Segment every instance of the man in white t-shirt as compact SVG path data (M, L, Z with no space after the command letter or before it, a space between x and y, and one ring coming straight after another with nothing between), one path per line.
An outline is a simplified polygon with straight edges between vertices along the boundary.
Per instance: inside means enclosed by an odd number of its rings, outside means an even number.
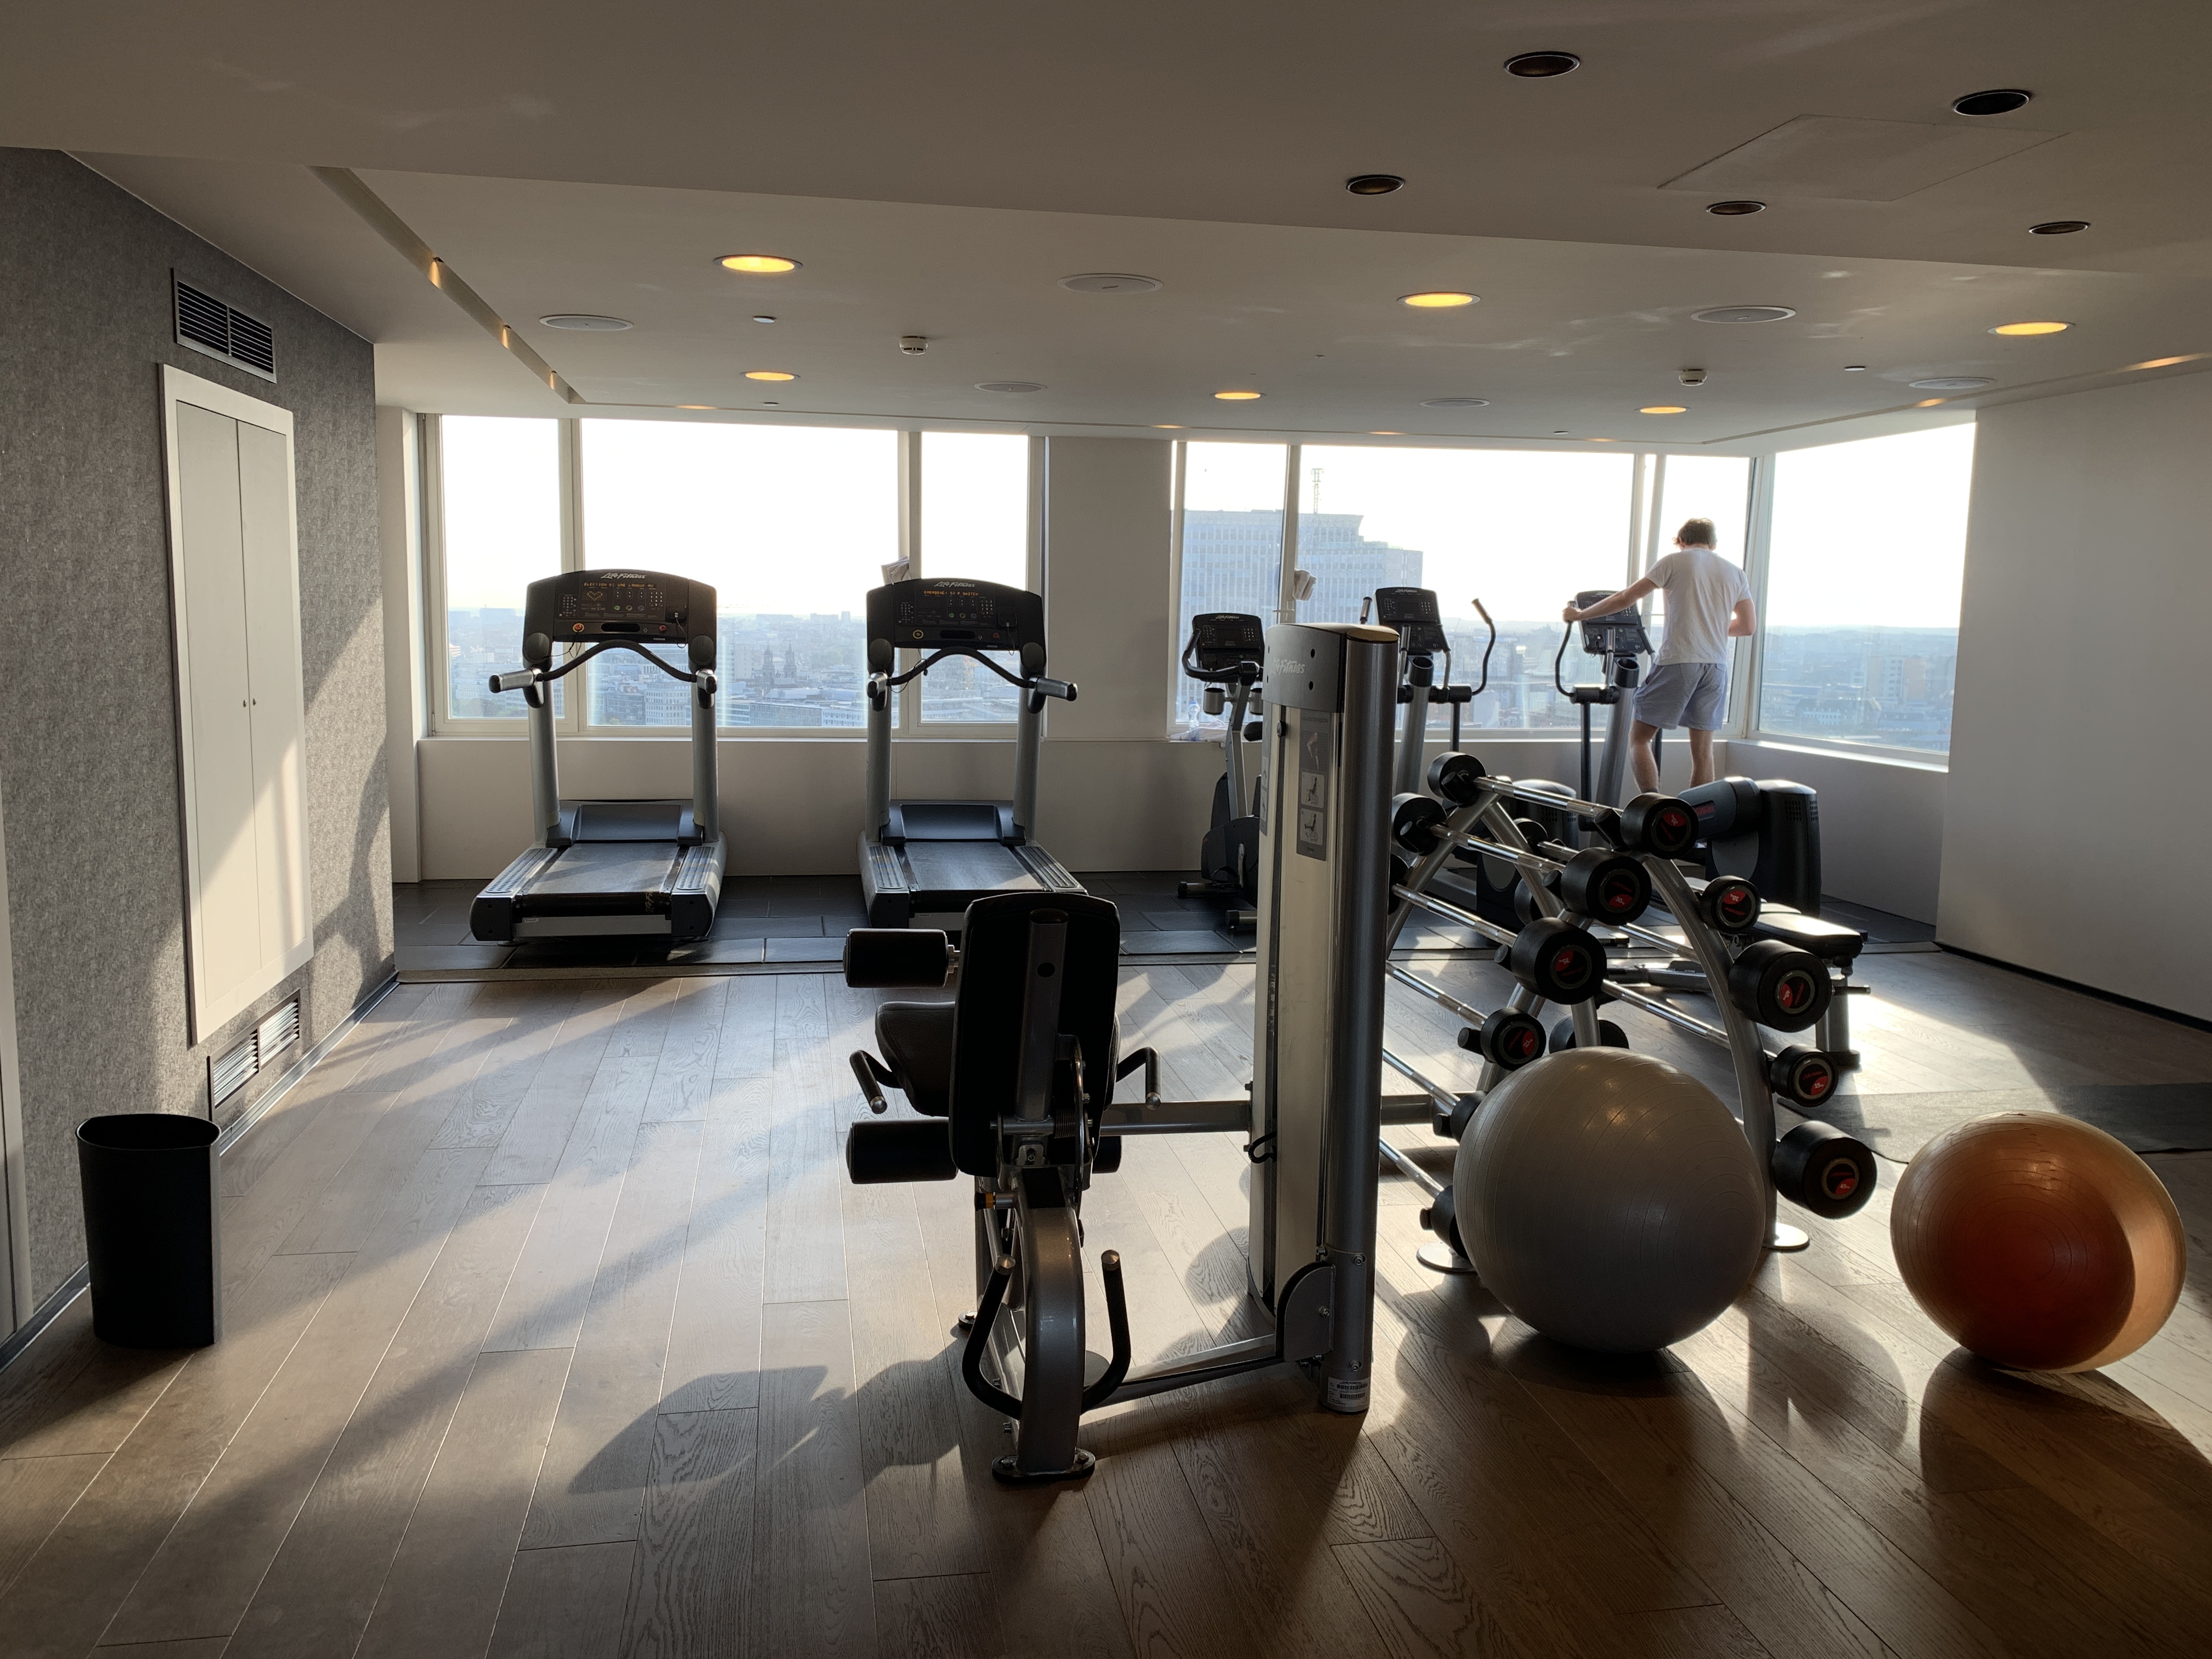
M1565 607L1562 616L1569 624L1632 607L1656 589L1668 592L1664 636L1650 677L1634 701L1631 757L1638 787L1649 793L1660 787L1653 744L1659 730L1686 727L1692 763L1692 787L1713 781L1712 734L1726 716L1728 639L1752 635L1755 608L1742 570L1714 552L1715 526L1708 518L1686 520L1675 538L1675 551L1659 559L1649 574L1589 608Z

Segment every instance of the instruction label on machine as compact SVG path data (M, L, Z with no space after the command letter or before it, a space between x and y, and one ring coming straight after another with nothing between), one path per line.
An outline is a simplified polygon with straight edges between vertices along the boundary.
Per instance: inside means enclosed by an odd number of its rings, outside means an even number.
M1332 758L1329 738L1331 722L1326 716L1316 718L1304 710L1299 723L1296 853L1318 860L1328 857L1328 823Z

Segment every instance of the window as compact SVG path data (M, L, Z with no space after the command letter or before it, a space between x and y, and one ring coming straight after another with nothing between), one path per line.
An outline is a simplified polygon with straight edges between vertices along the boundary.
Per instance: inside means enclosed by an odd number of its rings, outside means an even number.
M1023 589L1030 586L1030 440L1024 436L927 432L921 434L921 561L918 574L984 580ZM1016 720L1019 692L974 659L955 657L936 665L921 680L921 720L933 724L1000 724ZM994 653L994 659L1018 673L1018 659L1012 653Z
M897 433L884 431L590 419L582 422L583 556L591 568L632 566L694 576L717 588L720 721L724 726L780 729L862 726L866 592L881 582L881 566L897 558ZM617 727L688 726L686 687L626 653L609 653L590 665L590 723Z
M1382 585L1434 589L1452 651L1451 680L1470 684L1479 677L1486 632L1471 601L1480 596L1498 628L1486 691L1462 712L1467 728L1517 729L1577 726L1578 713L1554 688L1553 663L1565 629L1559 613L1578 590L1621 586L1629 567L1634 465L1632 455L1306 446L1300 452L1299 567L1316 576L1314 595L1299 605L1300 621L1356 622L1362 601ZM1449 709L1431 711L1431 730L1449 732ZM1571 653L1562 673L1573 684L1583 659Z
M1786 453L1776 458L1758 725L1766 733L1930 752L1948 752L1974 429L1970 424Z
M488 677L520 666L525 594L530 582L558 573L562 566L559 428L555 420L445 416L440 422L447 718L520 721L526 711L520 694L492 695ZM566 682L556 683L556 713L563 709Z
M1739 566L1743 566L1749 503L1750 461L1741 457L1667 456L1660 459L1664 470L1651 538L1654 558L1673 550L1674 537L1686 519L1700 516L1712 520L1716 527L1715 550Z
M1179 606L1176 636L1170 647L1179 658L1194 617L1210 612L1245 612L1273 623L1279 604L1283 508L1287 451L1285 445L1193 441L1182 446ZM1203 686L1178 672L1173 717L1177 725L1202 732L1207 725L1200 707ZM1218 733L1219 717L1209 723Z

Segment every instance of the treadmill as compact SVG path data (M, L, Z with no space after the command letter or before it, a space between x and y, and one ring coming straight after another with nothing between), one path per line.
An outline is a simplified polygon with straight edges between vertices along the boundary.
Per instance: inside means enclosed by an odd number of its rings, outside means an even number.
M1081 884L1033 839L1041 717L1047 698L1076 699L1075 684L1047 678L1042 597L1024 590L979 580L922 577L875 588L867 595L867 740L866 817L860 837L860 865L870 927L921 926L958 931L968 904L989 895L1016 891L1082 893ZM937 663L952 656L970 658L1023 690L1017 725L1012 800L894 801L890 796L892 695ZM928 653L902 675L891 672L902 648ZM988 655L988 651L1016 653L1021 672L1012 674Z
M632 935L686 942L705 939L713 927L725 868L726 847L719 825L716 763L716 594L710 586L663 573L627 569L564 573L529 585L525 617L524 670L490 678L494 693L522 690L528 708L535 841L476 896L471 915L472 933L484 942ZM593 658L612 650L629 650L690 688L693 793L688 799L563 800L558 785L551 685ZM684 647L689 667L678 669L647 646ZM572 647L568 660L555 666L556 643Z

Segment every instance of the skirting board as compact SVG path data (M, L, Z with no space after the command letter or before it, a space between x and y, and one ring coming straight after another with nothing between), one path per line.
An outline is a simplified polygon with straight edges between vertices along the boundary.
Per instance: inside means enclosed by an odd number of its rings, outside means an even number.
M253 1103L222 1131L215 1146L218 1158L232 1148L400 983L396 972L374 987L337 1024L256 1098ZM4 1372L53 1321L88 1288L88 1265L82 1266L34 1310L22 1325L0 1341L0 1372Z

